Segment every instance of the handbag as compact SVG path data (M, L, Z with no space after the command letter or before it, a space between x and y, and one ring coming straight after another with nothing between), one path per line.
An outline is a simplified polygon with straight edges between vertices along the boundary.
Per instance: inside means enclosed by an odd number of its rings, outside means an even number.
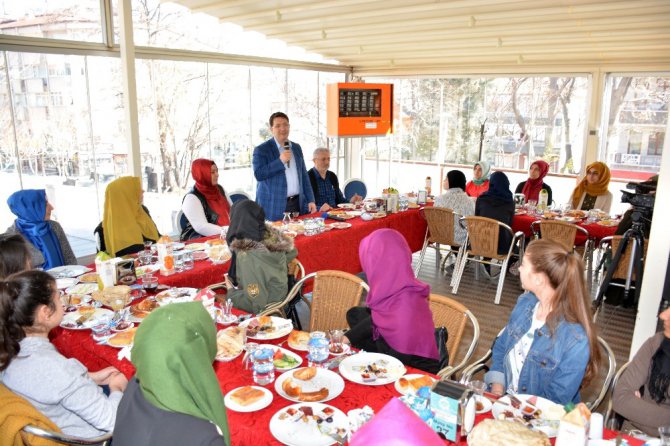
M441 370L449 364L449 353L447 349L448 332L446 327L442 326L435 329L435 337L438 349L439 355L439 370Z

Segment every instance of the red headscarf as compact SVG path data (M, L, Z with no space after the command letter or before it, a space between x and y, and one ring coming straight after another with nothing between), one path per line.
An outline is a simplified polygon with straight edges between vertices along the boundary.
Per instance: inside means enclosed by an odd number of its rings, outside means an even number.
M210 208L219 215L217 223L220 226L229 225L229 220L230 206L225 196L221 192L217 184L212 184L211 166L215 164L212 160L202 159L193 160L191 170L192 176L195 181L195 187L199 192L203 194Z
M537 165L540 170L540 176L536 179L531 179L530 177L527 179L522 191L526 198L526 201L539 199L539 194L542 188L543 184L543 179L547 174L549 170L549 164L542 160L536 160L530 166Z

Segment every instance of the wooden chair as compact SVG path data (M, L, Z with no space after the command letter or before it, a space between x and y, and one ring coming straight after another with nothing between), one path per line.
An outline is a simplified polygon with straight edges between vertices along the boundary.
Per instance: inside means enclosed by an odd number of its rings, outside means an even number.
M417 266L415 268L415 276L418 276L427 248L432 246L436 251L436 261L439 266L440 259L440 245L447 246L447 254L444 259L442 265L444 265L451 254L457 254L456 263L457 266L459 259L460 245L454 239L454 223L461 215L454 213L452 209L429 207L422 210L423 215L427 222L427 227L422 248Z
M569 252L575 251L575 243L578 232L582 233L588 241L589 234L587 230L575 224L557 220L539 220L531 223L531 230L535 238L540 238L552 240L557 242ZM583 256L586 252L586 250L582 254Z
M434 325L436 328L443 326L447 328L448 335L447 344L447 350L449 354L449 365L438 372L441 379L448 379L458 372L466 366L478 344L480 333L479 324L477 319L467 307L451 298L435 294L430 294L429 299L430 308L432 312ZM473 327L473 337L463 358L456 363L458 355L462 337L469 320Z
M461 247L460 260L457 266L457 270L452 280L452 293L456 294L466 265L470 261L486 264L500 266L501 270L499 276L497 290L494 302L499 305L508 264L513 252L514 245L519 244L519 257L523 257L523 248L524 234L520 231L514 233L509 226L494 219L477 216L467 216L460 219L461 224L465 223L468 235L465 242ZM498 254L499 230L502 229L509 232L512 238L507 254ZM502 264L494 263L493 260L503 263Z

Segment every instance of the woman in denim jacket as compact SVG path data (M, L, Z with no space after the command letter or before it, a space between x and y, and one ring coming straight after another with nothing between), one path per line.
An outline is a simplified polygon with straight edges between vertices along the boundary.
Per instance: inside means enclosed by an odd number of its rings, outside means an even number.
M537 395L558 403L580 402L579 388L587 385L596 374L600 356L595 330L592 324L589 300L584 279L584 268L582 260L577 255L567 252L557 243L547 240L537 240L530 243L519 268L522 287L528 291L520 296L504 331L495 342L492 353L492 367L485 377L493 393L501 394L505 392Z

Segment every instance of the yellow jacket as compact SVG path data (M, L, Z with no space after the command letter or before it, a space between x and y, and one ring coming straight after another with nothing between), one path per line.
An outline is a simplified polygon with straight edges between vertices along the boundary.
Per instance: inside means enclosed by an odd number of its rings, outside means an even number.
M0 437L3 445L14 446L56 446L58 443L45 439L35 437L30 434L30 443L25 443L21 433L24 426L30 425L60 433L60 429L50 420L33 406L25 399L17 395L7 388L4 384L0 383Z

